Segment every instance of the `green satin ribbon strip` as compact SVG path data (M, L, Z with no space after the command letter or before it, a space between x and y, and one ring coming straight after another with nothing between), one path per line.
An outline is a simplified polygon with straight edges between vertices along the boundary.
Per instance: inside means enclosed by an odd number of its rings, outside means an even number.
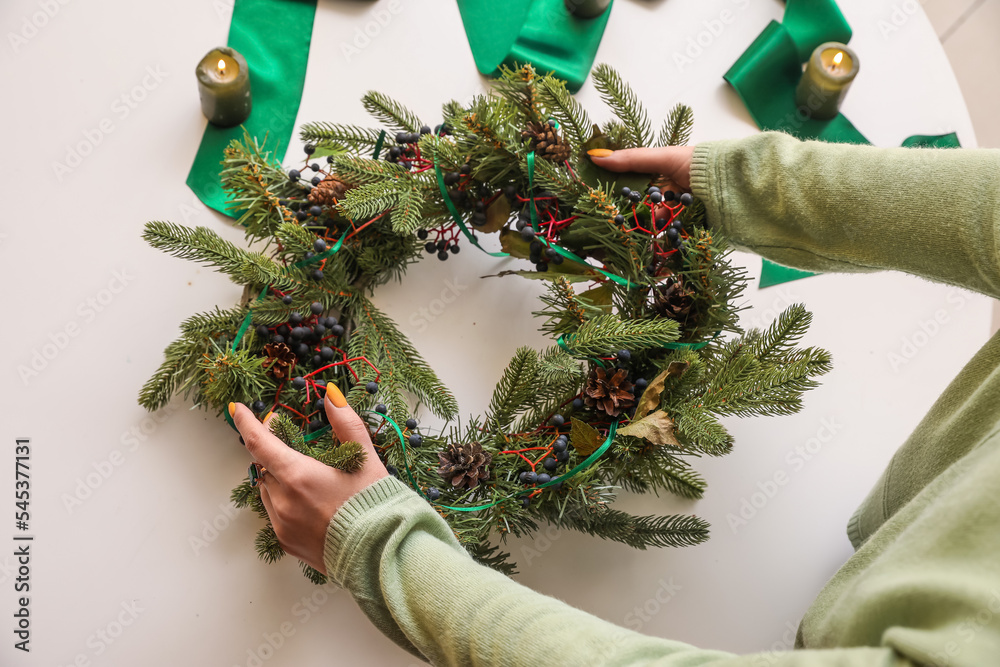
M578 91L588 76L611 11L611 7L598 17L591 19L576 18L566 8L563 0L510 0L500 4L493 0L458 0L458 6L475 63L481 73L488 76L497 76L501 64L509 67L530 62L539 72L551 72L567 82L568 89L572 92Z
M463 512L471 512L491 508L504 502L532 492L537 489L544 488L558 484L575 475L589 467L608 451L612 445L618 422L616 421L611 423L607 437L601 446L579 464L565 473L542 484L537 484L490 503L463 507L440 505L435 504L442 509ZM388 422L396 432L401 445L405 470L412 488L426 499L431 502L417 484L410 468L405 437L397 423L385 414L373 413Z
M641 285L632 282L622 277L593 266L573 253L551 242L543 237L535 236L536 239L565 258L584 266L589 270L596 272L602 275L616 283L630 288L641 287ZM528 180L529 200L528 204L532 228L537 234L540 230L540 225L535 204L533 180L535 168L535 162L536 156L534 151L530 151L526 157Z
M491 252L486 250L481 246L477 237L471 233L451 199L444 181L442 172L435 156L434 163L434 168L438 185L447 208L453 219L470 243L488 255L495 257L507 257L510 255L505 252Z
M250 74L250 85L253 102L251 114L241 127L220 128L208 123L186 183L205 205L223 214L238 217L229 207L220 182L221 163L225 149L232 140L242 138L245 130L252 137L265 137L274 147L287 146L290 141L303 90L317 0L235 0L227 45L246 57Z
M842 113L830 120L814 120L801 113L795 102L795 92L802 73L802 67L816 47L827 41L847 43L853 34L850 27L834 0L787 0L783 22L772 21L734 64L724 76L744 102L752 118L761 130L780 130L800 138L839 143L866 144L870 143ZM762 288L818 274L776 264L764 258L759 287ZM940 136L913 136L903 142L903 146L958 147L957 137L953 133Z

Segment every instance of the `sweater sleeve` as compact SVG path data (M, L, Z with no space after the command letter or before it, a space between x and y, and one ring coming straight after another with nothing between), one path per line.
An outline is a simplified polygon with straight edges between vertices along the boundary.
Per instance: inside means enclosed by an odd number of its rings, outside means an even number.
M696 145L692 162L691 181L693 193L706 204L709 223L728 237L737 246L783 265L816 272L865 272L893 269L996 297L1000 296L1000 261L997 230L1000 219L1000 150L885 148L798 140L784 133L766 132L743 139L710 142Z
M329 575L352 594L362 610L382 632L402 647L436 665L492 665L536 667L540 663L552 665L658 665L664 667L907 667L911 664L886 647L817 651L800 651L739 656L721 651L700 649L682 642L645 636L604 621L553 598L539 594L474 561L459 544L445 521L421 498L397 479L387 476L353 497L337 512L327 531L325 562Z

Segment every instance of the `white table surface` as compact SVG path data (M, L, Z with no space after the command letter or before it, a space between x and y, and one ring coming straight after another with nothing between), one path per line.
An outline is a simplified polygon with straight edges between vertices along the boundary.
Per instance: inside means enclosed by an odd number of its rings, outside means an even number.
M228 491L244 477L248 457L225 422L176 400L164 414L148 417L134 400L185 316L236 301L240 289L216 273L149 249L139 236L146 220L159 219L205 225L238 242L243 233L198 203L183 183L206 122L199 112L193 68L205 51L226 40L231 3L17 0L0 5L5 158L0 164L4 209L0 224L0 262L6 287L3 350L0 544L13 545L13 438L32 437L32 654L12 649L13 546L0 550L0 665L251 665L268 636L280 646L263 665L408 665L416 661L381 637L343 591L317 589L301 576L292 558L272 567L257 561L252 545L259 520L229 507ZM713 538L697 548L642 552L575 534L554 533L511 545L522 566L519 581L620 624L702 646L742 652L791 647L794 627L818 590L851 553L843 526L891 456L957 371L988 337L989 299L901 274L815 277L762 291L749 288L747 325L765 325L789 302L805 302L816 317L805 343L830 349L836 366L795 417L726 421L737 441L733 455L696 465L710 483L706 498L696 504L655 497L623 499L622 507L646 513L694 512L713 522ZM343 47L390 2L320 1L299 121L367 122L358 98L374 87L409 104L432 125L445 98L463 99L481 89L454 2L406 3L348 63ZM598 55L631 80L655 119L680 100L695 107L695 141L747 135L756 129L721 75L783 6L778 1L618 0ZM396 319L458 396L463 414L480 413L503 366L518 344L545 345L531 316L539 286L516 278L479 280L504 265L468 248L445 264L432 259L410 269L403 284L381 289L375 299ZM893 2L841 0L863 67L843 108L861 131L877 145L896 145L909 134L957 131L965 147L976 146L971 124L946 56L922 12L893 16ZM688 68L678 69L674 56L727 9L733 18ZM57 177L54 164L105 120L111 129L79 166ZM22 379L18 369L69 325L76 332L37 375ZM432 321L422 325L418 316L453 285L459 297ZM738 513L745 498L762 506L747 524L731 530L726 516ZM765 503L753 495L778 473L788 478ZM596 110L599 98L588 82L579 99ZM760 259L739 254L756 282ZM87 498L68 508L66 499L78 494ZM808 461L794 453L811 446Z

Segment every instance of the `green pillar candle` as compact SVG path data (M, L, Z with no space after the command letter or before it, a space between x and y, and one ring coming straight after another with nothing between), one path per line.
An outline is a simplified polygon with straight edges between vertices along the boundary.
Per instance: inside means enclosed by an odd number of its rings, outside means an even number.
M578 18L589 19L595 18L603 14L607 9L610 4L611 0L564 0L564 4L569 12Z
M796 90L796 104L801 114L819 120L831 119L837 116L842 101L859 70L859 61L855 53L842 43L828 42L816 47L806 65L805 70Z
M209 52L201 61L196 68L202 110L210 123L222 127L237 126L248 118L252 104L250 89L249 72L245 58L239 52L227 47L219 47Z

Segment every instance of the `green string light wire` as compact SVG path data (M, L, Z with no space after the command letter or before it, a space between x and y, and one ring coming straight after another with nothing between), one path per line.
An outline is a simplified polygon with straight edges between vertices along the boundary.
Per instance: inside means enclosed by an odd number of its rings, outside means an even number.
M461 512L472 512L490 508L539 489L559 484L589 467L609 450L613 441L618 425L618 420L611 423L607 437L601 446L592 453L583 461L567 472L543 484L537 484L490 503L467 507L450 506L433 503L419 487L414 479L409 463L405 438L400 428L396 422L386 415L381 413L374 413L389 423L396 432L399 438L403 454L404 468L412 488L430 502L443 509Z

